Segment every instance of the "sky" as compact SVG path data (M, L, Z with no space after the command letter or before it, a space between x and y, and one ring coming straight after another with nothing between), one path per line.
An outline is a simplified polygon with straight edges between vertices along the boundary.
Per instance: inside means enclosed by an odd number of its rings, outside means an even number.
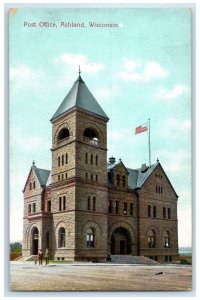
M38 168L51 169L51 140L52 128L50 120L60 104L78 77L78 66L81 66L81 76L92 93L110 119L108 123L108 158L113 155L117 160L121 158L126 167L133 168L138 168L144 163L148 163L148 133L135 135L135 128L151 118L151 161L155 164L157 157L166 172L179 197L178 206L179 246L191 246L191 85L191 12L187 9L54 9L37 9L26 8L11 12L9 19L9 104L10 210L10 241L22 241L23 211L23 190L33 159ZM86 27L81 28L61 27L60 22L84 23ZM118 24L118 27L109 28L103 27L90 27L89 22ZM55 23L57 27L39 27L46 22ZM24 25L26 23L32 24L36 23L36 27Z

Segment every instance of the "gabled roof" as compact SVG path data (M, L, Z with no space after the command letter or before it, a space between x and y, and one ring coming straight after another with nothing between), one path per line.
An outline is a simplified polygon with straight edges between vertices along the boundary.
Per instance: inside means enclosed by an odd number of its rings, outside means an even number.
M126 168L129 174L128 177L128 187L132 189L134 189L141 188L152 173L156 168L159 165L161 168L166 177L176 196L178 197L178 196L175 190L166 174L163 169L159 161L158 162L150 167L147 166L144 170L142 166L142 168L134 169ZM113 170L117 164L115 163L111 164L108 164L108 168L107 166L108 172L109 172ZM109 176L108 179L111 184Z
M152 167L148 167L144 173L142 170L142 168L134 169L127 169L129 173L128 182L128 186L133 189L137 188L141 188L142 186L145 182L156 167L159 164L157 163L153 165L150 166Z
M39 181L41 186L47 185L46 184L49 177L50 171L45 169L41 169L36 167L34 167L35 172Z
M65 113L65 112L70 110L75 107L83 110L88 111L97 115L105 118L108 119L108 117L100 106L97 101L89 90L79 74L78 78L67 95L64 99L51 119L51 121Z
M24 192L30 175L33 170L34 170L35 173L41 186L41 187L46 185L50 175L50 171L49 170L37 168L33 162L33 164L29 172L29 174L26 181L23 191Z

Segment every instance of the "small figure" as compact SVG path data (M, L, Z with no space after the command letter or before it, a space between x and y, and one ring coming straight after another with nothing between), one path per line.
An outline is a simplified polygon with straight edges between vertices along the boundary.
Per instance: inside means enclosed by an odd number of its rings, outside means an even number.
M38 257L39 265L42 265L43 257L43 253L41 249L38 251Z
M49 262L49 251L50 250L46 249L45 254L46 266Z
M106 260L107 262L111 262L111 258L110 254L108 254Z
M37 259L35 259L35 265L37 265Z

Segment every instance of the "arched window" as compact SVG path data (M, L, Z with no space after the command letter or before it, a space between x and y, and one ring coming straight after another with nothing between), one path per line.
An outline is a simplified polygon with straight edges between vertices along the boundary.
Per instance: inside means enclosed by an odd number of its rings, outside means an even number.
M61 227L58 232L58 248L66 247L65 246L65 229L62 227Z
M65 159L65 163L68 164L68 154L66 152Z
M151 230L148 235L148 248L155 248L156 244L156 234L154 230Z
M35 181L33 181L33 189L35 189Z
M64 164L64 155L62 155L62 167Z
M121 175L117 174L116 179L117 186L120 186L120 176Z
M122 186L125 187L126 187L126 177L124 176L122 176Z
M59 131L58 135L57 140L60 141L64 139L69 137L69 130L67 128L63 128Z
M32 182L30 182L29 185L29 189L32 190Z
M94 241L95 237L94 234L94 230L91 228L90 227L87 231L86 239L87 243L87 247L89 248L94 247Z
M84 136L84 140L89 142L91 145L98 146L99 144L99 135L96 130L90 128L86 128L84 131L83 136Z
M170 248L170 235L169 231L165 231L164 234L164 248Z

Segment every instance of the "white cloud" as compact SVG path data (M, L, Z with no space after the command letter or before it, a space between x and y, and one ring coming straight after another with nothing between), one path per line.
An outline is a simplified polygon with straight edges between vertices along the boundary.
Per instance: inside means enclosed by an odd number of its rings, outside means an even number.
M167 138L176 139L178 135L179 136L183 134L185 135L189 133L191 128L191 120L189 119L179 120L175 118L170 118L165 121L162 122L157 128L157 133L155 133L163 138Z
M10 67L9 71L10 79L10 80L14 80L31 82L37 80L39 83L44 74L44 73L42 69L32 69L30 66L26 65L22 65L24 64L14 67Z
M189 91L189 88L187 86L180 84L175 85L172 89L160 88L155 94L155 98L160 99L169 100L174 99L181 96Z
M165 78L169 75L169 72L157 62L155 61L134 60L125 59L123 64L123 68L121 72L118 73L118 77L122 79L122 80L136 82L149 82L155 80L159 80Z
M91 73L93 74L98 72L104 68L103 64L92 61L90 61L88 57L85 55L79 54L65 53L55 58L54 61L55 64L61 64L63 63L67 65L77 71L79 64L82 72L83 71L85 73Z
M98 87L95 91L94 89L94 95L97 100L102 103L102 102L111 100L113 99L114 101L115 96L120 95L118 94L122 91L121 90L119 86L103 86L99 88Z

